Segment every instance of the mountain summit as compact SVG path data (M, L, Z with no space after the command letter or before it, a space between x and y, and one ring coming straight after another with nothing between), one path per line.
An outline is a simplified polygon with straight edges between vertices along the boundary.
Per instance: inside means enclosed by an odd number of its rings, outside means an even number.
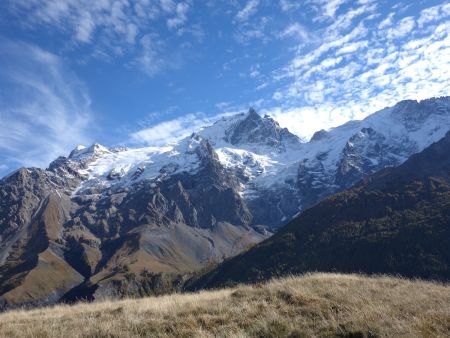
M299 138L293 134L289 132L287 128L281 128L278 123L268 116L261 117L252 107L249 111L243 118L226 131L226 141L235 146L245 144L254 144L272 146L283 146L285 142L293 144L297 144L300 143Z

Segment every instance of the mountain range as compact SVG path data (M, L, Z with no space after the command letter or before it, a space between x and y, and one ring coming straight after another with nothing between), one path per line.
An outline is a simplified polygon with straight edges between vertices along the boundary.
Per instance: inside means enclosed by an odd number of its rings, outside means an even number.
M381 110L360 121L352 121L331 130L316 132L309 142L303 142L268 116L262 117L252 109L247 113L226 117L173 144L162 147L128 148L110 148L97 144L87 147L79 146L66 157L61 157L52 162L47 169L21 168L0 180L0 301L5 307L20 304L43 304L54 303L81 286L92 288L94 299L114 288L115 283L130 275L143 272L183 274L236 255L275 233L274 240L293 226L288 222L295 217L304 217L313 209L308 209L327 197L351 187L365 177L389 167L395 167L444 137L450 127L450 97L419 101L403 101L392 107Z

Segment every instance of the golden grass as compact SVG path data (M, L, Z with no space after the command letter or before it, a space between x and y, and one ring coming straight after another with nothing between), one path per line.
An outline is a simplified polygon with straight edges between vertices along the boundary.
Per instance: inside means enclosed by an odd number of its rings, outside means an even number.
M103 302L70 306L58 306L27 311L13 311L0 314L0 336L5 337L327 337L442 337L450 335L450 286L432 282L414 281L388 277L367 277L356 275L324 274L317 273L296 277L290 277L272 281L264 285L242 286L231 289L150 298Z

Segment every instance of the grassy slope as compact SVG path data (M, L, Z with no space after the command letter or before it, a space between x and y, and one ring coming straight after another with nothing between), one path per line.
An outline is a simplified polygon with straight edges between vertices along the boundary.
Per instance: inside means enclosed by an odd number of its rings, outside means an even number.
M74 269L63 260L47 249L38 255L38 262L36 267L27 274L19 286L1 296L10 303L25 303L45 297L46 295L51 296L54 291L61 290L68 290L83 281L82 276L77 273Z
M12 337L123 337L160 336L164 337L183 336L208 337L212 336L273 337L335 336L346 337L397 336L449 336L450 329L450 286L436 283L381 277L365 277L357 275L313 274L300 277L290 277L263 284L189 294L164 296L160 297L45 308L29 311L16 311L0 314L0 336Z

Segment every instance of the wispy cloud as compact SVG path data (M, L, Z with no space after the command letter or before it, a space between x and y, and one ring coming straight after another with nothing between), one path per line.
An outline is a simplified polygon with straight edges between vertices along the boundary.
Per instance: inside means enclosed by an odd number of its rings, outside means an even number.
M174 17L167 20L167 24L169 28L173 29L178 27L184 24L187 20L187 13L190 7L188 3L185 3L181 2L176 5L175 11L175 15Z
M311 0L310 2L311 4L319 6L320 10L320 12L318 13L324 13L319 15L315 18L318 19L323 20L329 18L334 18L337 12L341 6L347 2L349 1L347 0Z
M168 61L160 58L160 53L164 46L164 42L160 40L157 34L145 34L140 40L140 51L136 57L135 61L140 67L147 75L152 76L159 72L165 65Z
M260 0L248 0L244 7L236 14L235 19L236 20L240 22L246 21L253 15L257 12L258 7L260 3Z
M155 146L168 144L187 136L193 132L199 127L203 125L199 116L195 114L190 114L185 116L159 123L154 126L130 134L132 143L139 144L143 144Z
M202 128L211 124L223 117L235 114L237 112L228 112L210 116L208 116L203 113L197 113L187 114L183 116L158 123L149 127L135 132L130 135L131 141L133 144L155 146L170 144L190 135L191 134L198 131Z
M134 61L125 64L143 65L145 73L152 76L169 65L164 62L168 52L164 49L158 48L147 54L155 62L151 72L148 71L148 63L136 62L143 57L140 52L142 45L142 41L146 41L150 34L153 40L160 39L154 44L161 44L165 42L159 36L159 23L165 23L173 39L190 31L183 28L188 22L188 14L191 7L191 0L181 1L176 2L172 0L142 1L124 1L106 0L96 1L82 0L78 1L66 0L15 0L6 2L5 9L9 11L23 27L30 29L36 29L49 26L53 29L69 36L68 42L69 48L88 47L91 56L103 59L121 58L126 56ZM199 29L192 33L197 34Z
M263 42L269 41L275 33L271 31L270 26L272 19L269 15L259 15L258 10L265 4L259 0L247 0L243 6L241 6L235 15L233 21L235 28L234 37L237 42L243 44L248 44L253 41L256 40Z
M294 0L280 0L279 3L281 10L285 12L294 10L300 7L301 5L302 4Z
M448 4L439 5L424 9L421 13L419 18L418 21L418 26L421 28L425 26L426 24L435 22L437 20L450 16L450 4L446 3Z
M90 99L84 85L72 74L65 67L58 57L34 45L0 40L1 83L6 86L0 94L0 162L2 166L1 171L11 170L19 166L31 166L46 167L50 161L61 155L64 155L78 143L89 142L88 131L91 120L90 105Z
M397 22L394 27L389 28L387 31L383 31L379 33L382 34L386 34L386 35L389 39L402 38L411 33L415 26L415 21L413 17L406 17Z
M302 41L309 41L311 35L309 31L301 24L297 22L291 24L279 35L282 37L293 37L297 38Z

